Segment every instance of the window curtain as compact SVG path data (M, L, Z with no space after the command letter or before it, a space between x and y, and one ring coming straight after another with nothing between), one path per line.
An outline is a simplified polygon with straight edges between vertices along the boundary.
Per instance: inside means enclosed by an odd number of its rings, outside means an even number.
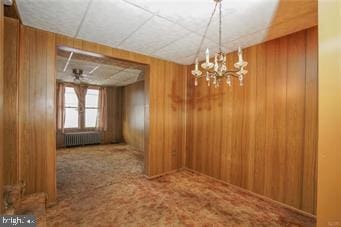
M104 87L99 89L99 95L98 99L99 109L97 116L96 125L96 129L100 131L106 131L107 129L107 88Z
M78 108L79 113L83 114L85 110L85 96L87 91L87 87L85 86L77 86L73 85L72 87L73 87L78 98L79 104L79 110Z
M65 90L65 85L61 83L58 83L57 86L57 102L56 107L57 105L57 112L56 110L57 118L56 116L57 122L56 121L57 126L57 130L61 132L64 132L65 111L64 106L65 94L64 96Z

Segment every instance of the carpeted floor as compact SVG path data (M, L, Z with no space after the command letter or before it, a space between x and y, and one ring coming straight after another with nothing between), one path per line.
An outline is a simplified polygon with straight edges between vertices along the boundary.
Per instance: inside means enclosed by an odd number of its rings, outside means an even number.
M152 180L148 180L142 176L143 164L143 154L126 145L102 145L77 148L73 148L58 150L57 165L58 197L58 203L54 206L47 209L47 226L61 226L65 227L72 226L314 226L314 220L260 199L241 191L234 187L228 186L208 177L187 171L182 171Z

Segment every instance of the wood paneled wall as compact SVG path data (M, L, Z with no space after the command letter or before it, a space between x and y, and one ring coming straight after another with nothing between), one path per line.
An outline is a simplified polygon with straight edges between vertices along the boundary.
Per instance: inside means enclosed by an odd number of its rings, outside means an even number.
M103 137L102 143L105 144L122 142L123 140L122 129L122 90L124 90L120 87L108 87L107 94L107 98L108 104L107 109L108 123L107 121L108 126L107 131L103 132Z
M3 88L3 65L4 67L3 60L3 51L4 31L4 7L2 3L0 5L0 215L3 211L3 180L4 174L3 157L3 114L4 110L3 103L3 97L4 93Z
M4 129L6 133L4 135L4 151L4 159L7 161L3 164L6 171L4 178L5 185L13 185L19 183L19 166L18 143L18 76L19 72L18 68L19 66L18 62L19 54L19 22L18 20L6 17L4 27L5 30L4 45L4 107L6 110L4 114Z
M19 172L20 180L26 181L27 193L43 191L48 193L48 202L54 202L56 198L56 140L55 117L55 58L56 46L62 45L102 54L107 56L149 65L145 77L145 142L145 175L153 176L182 167L185 150L185 102L186 82L185 78L187 67L170 62L146 56L64 36L20 25L19 88L19 119L19 153L20 159Z
M341 226L341 142L340 138L341 132L341 44L340 40L341 36L341 0L329 1L319 0L318 14L319 18L318 38L319 42L318 56L319 72L319 90L318 99L319 103L318 112L319 116L318 151L318 179L317 212L317 226Z
M131 52L117 49L95 43L90 42L59 35L55 35L56 39L56 45L61 45L80 49L105 55L111 57L144 64L149 66L145 76L145 93L146 97L145 102L145 152L145 174L149 176L153 176L177 169L183 165L183 155L185 152L185 105L186 80L183 79L186 74L187 67L182 65Z
M249 190L313 214L315 214L316 200L316 161L317 139L317 28L313 27L281 38L245 49L245 57L249 64L244 86L240 88L236 81L232 88L228 88L224 83L219 88L209 87L202 79L198 87L194 87L192 75L188 74L187 146L186 163L187 167ZM228 55L229 66L236 61L236 53Z
M144 80L136 83L123 87L123 99L122 103L123 103L122 109L123 115L123 138L126 143L129 144L142 151L144 151L144 115L145 101L144 84Z
M55 100L55 91L56 87L55 68L55 38L54 34L20 25L20 52L19 91L19 139L20 173L20 180L26 181L26 193L43 192L48 192L48 201L52 202L56 200L56 151Z

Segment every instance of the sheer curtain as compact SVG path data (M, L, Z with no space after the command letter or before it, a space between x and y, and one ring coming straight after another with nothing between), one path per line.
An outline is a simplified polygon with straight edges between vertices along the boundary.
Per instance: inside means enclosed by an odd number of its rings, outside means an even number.
M99 107L97 117L96 125L96 129L100 131L106 131L107 129L107 89L104 87L103 87L99 89L98 103Z
M85 97L87 90L87 86L79 86L73 85L73 87L78 98L79 104L79 111L82 115L84 113L85 109Z
M57 102L56 107L57 105L57 112L56 110L57 118L56 116L57 122L57 131L65 132L64 131L64 127L65 113L64 104L65 94L64 96L65 90L65 85L61 83L58 83L57 86Z

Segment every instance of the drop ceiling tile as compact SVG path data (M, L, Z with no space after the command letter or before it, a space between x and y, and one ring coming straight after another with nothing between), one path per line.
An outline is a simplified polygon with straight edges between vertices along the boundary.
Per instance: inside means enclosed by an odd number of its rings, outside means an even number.
M67 59L59 56L57 56L56 63L56 71L59 72L63 72L65 65L67 61Z
M98 1L93 1L86 17L78 35L78 38L89 40L100 43L112 46L116 46L122 41L130 35L137 29L141 26L149 19L154 15L124 2L120 0L96 0Z
M72 74L60 72L57 72L56 79L61 81L68 82L73 82L74 76L73 78Z
M267 35L268 31L269 30L265 29L254 33L242 36L236 40L232 41L227 44L227 43L224 45L229 45L229 52L236 51L240 45L242 47L247 47L258 44L263 42Z
M84 74L88 74L96 65L96 64L91 62L87 62L76 60L71 60L67 68L67 72L73 73L72 72L72 70L75 69L82 69Z
M160 16L166 18L171 21L180 24L185 27L194 31L202 26L202 25L207 23L210 14L214 6L213 0L185 0L187 1L179 0L166 1L154 0L126 0L126 1L140 6L148 10L158 14Z
M134 74L135 74L139 75L141 72L141 70L137 69L128 68L124 70L125 73Z
M136 81L139 76L139 73L141 72L136 73L130 72L128 72L124 70L125 71L120 71L122 72L117 73L111 77L112 79L122 82L132 81Z
M191 56L178 59L179 63L181 62L181 64L186 65L190 65L195 61L193 60L197 57L194 55Z
M198 50L201 40L202 37L193 33L169 45L164 48L159 50L152 55L154 55L158 57L175 61L175 62L183 64L178 60L180 59L187 58L191 56L194 56ZM202 47L202 51L206 50L208 47L211 52L211 56L218 49L218 45L215 43L208 40L204 40ZM202 56L199 56L199 60L200 58ZM193 58L193 62L194 60L196 58Z
M120 66L116 65L99 64L94 62L75 59L71 59L71 60L67 69L66 72L63 71L67 60L65 57L57 56L57 62L56 66L57 74L57 79L61 81L68 82L73 82L74 80L72 69L76 68L83 70L83 81L95 85L116 86L117 82L121 86L136 82L139 77L141 70L135 69L125 69ZM95 72L91 74L88 73L96 66L99 66Z
M190 33L185 29L160 17L154 17L145 24L137 31L120 45L119 48L131 50L137 52L142 52L150 54L171 43L182 37L184 37Z
M119 82L115 83L115 87L116 86L122 87L120 86L126 86L134 83L137 81L128 81L124 82Z
M120 48L153 56L183 64L193 63L199 42L214 6L214 0L77 0L16 0L17 5L22 21L26 25L71 36L75 35L86 11L87 12L77 37L83 39L115 47L120 44ZM246 0L222 0L223 19L222 42L224 46L224 51L230 52L236 50L238 46L246 47L263 41L266 36L266 30L271 23L281 23L293 18L310 13L317 8L312 6L314 1L247 0ZM218 18L216 13L202 49L209 47L212 54L218 43ZM199 59L203 59L202 54Z
M89 2L89 0L55 1L57 0L16 0L18 10L24 24L33 27L62 34L70 36L74 36L80 24Z
M269 26L272 21L280 0L254 0L252 1L224 1L222 6L223 10L222 15L222 40L224 44L232 40L235 40L244 35L251 34L258 31L263 29ZM208 30L207 35L208 38L213 41L218 41L219 27L219 18L217 14L214 18L210 27ZM202 28L198 29L199 33L203 34L205 29L203 26Z

